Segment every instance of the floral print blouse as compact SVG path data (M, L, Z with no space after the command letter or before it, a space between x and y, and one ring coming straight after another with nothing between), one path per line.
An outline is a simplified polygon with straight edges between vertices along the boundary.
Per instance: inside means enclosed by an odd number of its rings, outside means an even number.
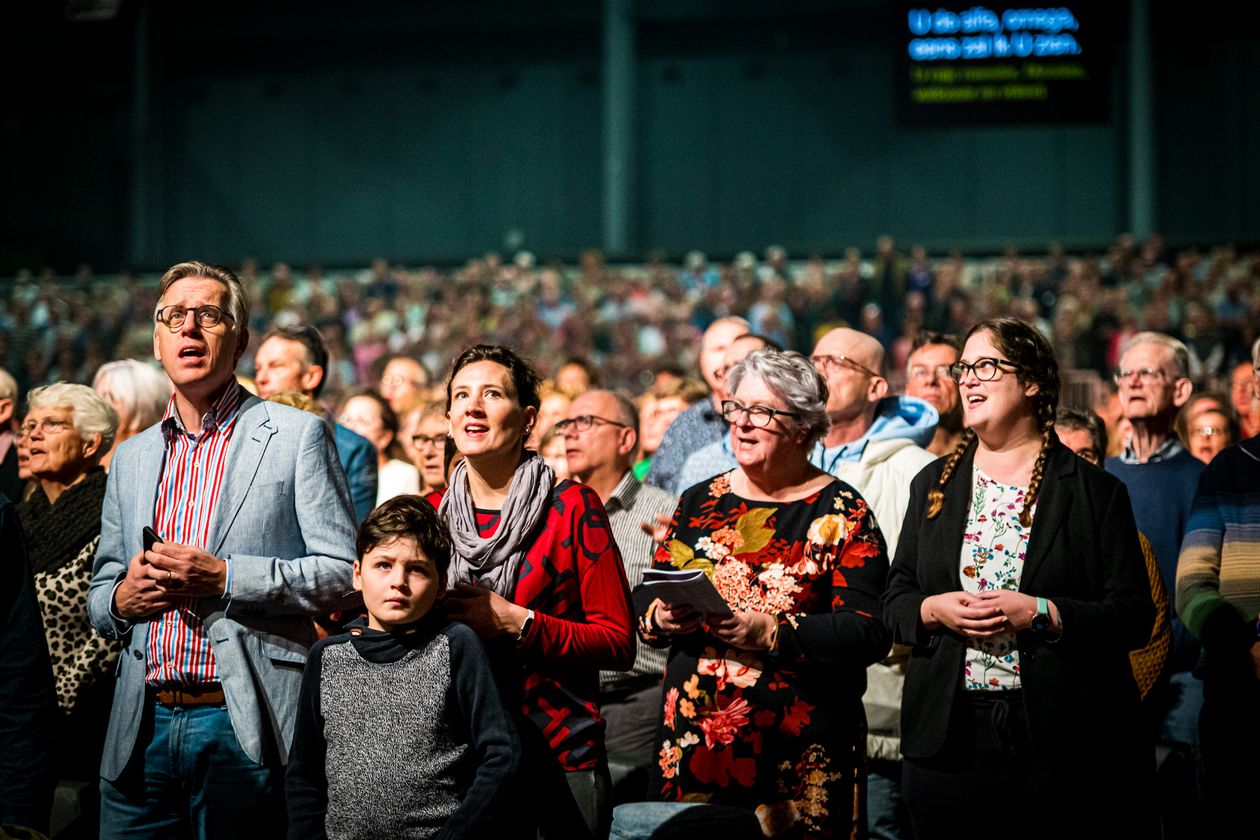
M960 578L963 591L973 594L991 590L1018 591L1031 529L1018 522L1024 506L1026 489L996 482L976 467L973 471L972 495L960 556ZM1020 688L1019 657L1015 633L1008 633L969 640L963 674L965 690L1011 690Z
M732 608L774 615L778 627L771 650L742 650L701 631L676 638L659 633L652 622L653 604L640 618L640 633L648 644L672 646L665 674L658 757L653 773L650 795L664 801L700 801L753 809L766 836L828 837L866 829L857 811L864 758L862 694L865 687L865 667L885 655L890 641L879 617L879 599L887 573L886 549L867 504L850 486L836 480L804 499L782 503L746 500L731 492L729 473L689 489L681 499L666 539L655 557L656 569L703 569Z

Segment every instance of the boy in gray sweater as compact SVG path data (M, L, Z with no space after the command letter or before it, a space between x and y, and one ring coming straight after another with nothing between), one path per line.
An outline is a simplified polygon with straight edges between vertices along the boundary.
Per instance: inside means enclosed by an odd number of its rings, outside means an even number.
M387 500L367 517L358 532L354 584L363 595L368 616L351 624L348 633L323 639L312 648L304 674L294 741L285 778L290 838L432 838L492 836L506 810L507 788L517 767L520 744L517 731L499 695L485 651L475 634L465 625L447 620L436 603L443 596L450 555L449 537L434 508L419 496L406 495Z

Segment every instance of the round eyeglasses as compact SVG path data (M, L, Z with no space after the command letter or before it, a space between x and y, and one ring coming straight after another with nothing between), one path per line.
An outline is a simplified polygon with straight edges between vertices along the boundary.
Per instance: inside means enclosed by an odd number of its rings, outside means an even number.
M973 364L960 361L949 366L949 376L956 384L960 384L966 379L969 372L974 374L980 381L991 381L996 378L1003 365L1007 366L1013 371L1019 371L1019 365L1008 360L991 357L978 358Z
M222 322L224 318L232 319L231 315L218 306L206 304L191 309L180 305L169 305L158 309L155 314L155 320L165 325L173 332L182 327L188 315L192 312L196 324L203 329L213 328Z

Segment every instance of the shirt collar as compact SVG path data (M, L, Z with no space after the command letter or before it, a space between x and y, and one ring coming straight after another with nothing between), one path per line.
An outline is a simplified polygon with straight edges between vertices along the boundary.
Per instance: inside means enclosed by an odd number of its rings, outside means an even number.
M233 379L211 406L201 419L201 434L216 431L231 420L243 401L245 392L240 383ZM176 409L175 395L173 394L168 403L161 425L164 437L169 441L171 436L176 433L188 434Z
M632 509L641 485L634 475L632 470L627 470L611 494L608 501L605 505L606 510L610 512L615 507L625 510Z
M1170 435L1164 442L1144 463L1155 463L1168 460L1180 454L1184 448L1176 437ZM1139 464L1143 462L1138 459L1132 447L1131 438L1125 442L1125 446L1120 456L1120 461L1125 464Z

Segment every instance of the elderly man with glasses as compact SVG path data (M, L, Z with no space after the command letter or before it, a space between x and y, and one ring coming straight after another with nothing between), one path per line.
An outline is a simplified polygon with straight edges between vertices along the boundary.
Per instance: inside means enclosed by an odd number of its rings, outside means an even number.
M891 557L895 554L909 498L910 481L935 457L925 448L934 440L939 412L926 400L908 396L890 396L885 371L885 350L874 337L852 329L837 328L820 337L810 359L827 382L829 393L826 409L831 421L830 430L815 448L811 460L818 467L852 485L870 505ZM868 688L863 700L868 724L868 828L872 837L904 837L909 824L900 799L900 701L907 651L896 645L888 658L867 668Z
M1188 350L1181 341L1158 332L1142 332L1133 336L1123 349L1118 370L1114 374L1121 410L1133 428L1120 455L1106 460L1105 469L1122 480L1129 492L1138 529L1147 537L1156 556L1167 592L1174 592L1179 551L1189 518L1195 492L1204 465L1184 448L1173 432L1178 411L1192 395ZM1173 651L1168 662L1168 680L1156 686L1148 700L1161 743L1182 746L1198 764L1198 720L1203 701L1202 682L1191 673L1199 660L1199 644L1178 616L1173 618ZM1166 807L1190 808L1190 803L1165 803Z

